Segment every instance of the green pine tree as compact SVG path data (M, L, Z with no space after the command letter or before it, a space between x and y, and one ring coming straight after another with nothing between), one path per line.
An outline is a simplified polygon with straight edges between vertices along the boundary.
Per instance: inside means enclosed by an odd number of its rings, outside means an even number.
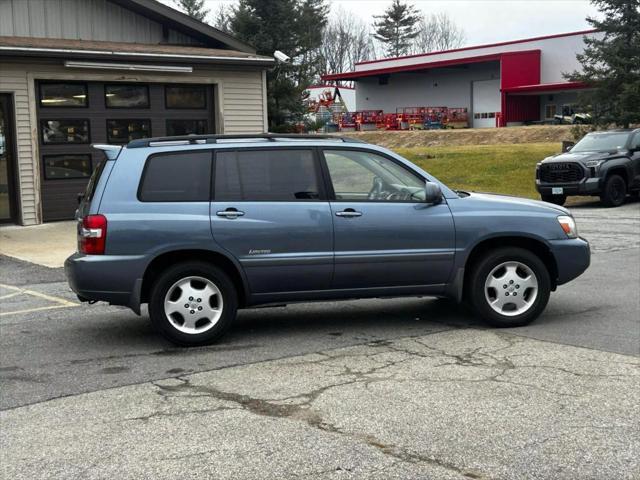
M267 73L268 110L270 130L279 129L293 121L301 119L304 109L302 93L314 80L320 72L320 46L322 38L322 32L327 21L328 7L325 0L240 0L231 15L230 27L234 35L239 39L254 46L259 54L271 56L277 49L292 57L290 63L279 63Z
M185 13L191 17L196 19L202 22L204 22L209 12L204 6L204 0L174 0L175 4Z
M418 25L421 17L414 6L404 3L400 0L393 0L393 3L385 11L384 15L374 16L377 20L374 24L375 33L374 38L383 43L385 48L385 52L387 56L399 56L408 54L410 50L414 38L418 36L420 32Z
M580 94L580 104L593 115L594 123L601 125L616 124L628 128L631 123L640 123L640 0L591 0L605 16L603 20L587 18L588 22L603 35L585 38L586 48L582 54L576 55L582 66L582 71L571 73L565 76L572 81L581 81L593 88Z

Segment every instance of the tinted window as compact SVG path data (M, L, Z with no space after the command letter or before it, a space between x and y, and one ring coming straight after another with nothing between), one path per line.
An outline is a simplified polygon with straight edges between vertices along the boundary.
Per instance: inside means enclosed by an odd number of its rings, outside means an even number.
M632 149L640 149L640 133L636 133L633 138L631 142L630 147Z
M40 103L41 107L85 107L88 105L87 100L87 88L86 84L63 83L47 83L40 85Z
M207 120L178 120L174 119L166 121L166 130L168 136L198 134L207 134Z
M91 174L91 156L88 154L63 154L59 155L43 155L44 165L44 177L48 180L84 178L89 178Z
M106 165L107 160L106 157L100 161L95 169L92 174L86 188L84 197L85 201L91 202L93 198L97 184L98 183Z
M127 143L132 140L151 137L151 121L148 119L119 119L117 120L107 120L107 138L110 143Z
M166 108L171 109L202 109L206 108L206 87L202 86L166 86Z
M42 140L44 144L86 143L89 143L89 119L59 119L57 120L41 120L41 124Z
M260 150L262 151L220 152L216 155L215 188L215 200L220 201L284 201L311 200L319 198L319 184L313 152L309 150Z
M369 152L353 151L325 150L324 154L335 194L336 200L359 201L419 201L424 199L424 181L403 167L389 159Z
M211 152L187 152L183 153L160 154L152 156L147 160L138 196L141 201L168 202L181 201L185 202L206 201L210 199Z
M108 108L149 108L149 91L147 85L105 85L105 103Z

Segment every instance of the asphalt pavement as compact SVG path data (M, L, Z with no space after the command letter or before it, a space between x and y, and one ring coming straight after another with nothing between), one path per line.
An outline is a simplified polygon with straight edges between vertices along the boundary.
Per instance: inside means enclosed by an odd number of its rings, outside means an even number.
M178 473L191 478L635 478L640 467L638 366L640 353L640 203L634 202L617 209L604 209L593 203L572 207L581 233L593 246L592 266L584 275L553 293L547 311L531 326L515 329L491 330L450 301L421 298L367 300L296 305L241 311L235 328L217 345L192 349L175 348L152 332L147 316L139 317L126 309L104 305L79 305L66 285L62 271L0 256L0 406L1 432L0 475L5 478L174 478Z

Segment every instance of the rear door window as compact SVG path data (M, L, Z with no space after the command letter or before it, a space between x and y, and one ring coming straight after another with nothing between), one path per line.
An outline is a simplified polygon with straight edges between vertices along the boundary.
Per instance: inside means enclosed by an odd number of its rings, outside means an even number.
M189 152L175 152L152 155L147 160L138 192L139 200L149 202L192 202L209 201L210 197L212 155L210 151L193 151Z
M225 151L216 153L214 197L216 201L302 201L317 200L321 198L321 191L317 164L313 150L297 149L271 149L265 150Z

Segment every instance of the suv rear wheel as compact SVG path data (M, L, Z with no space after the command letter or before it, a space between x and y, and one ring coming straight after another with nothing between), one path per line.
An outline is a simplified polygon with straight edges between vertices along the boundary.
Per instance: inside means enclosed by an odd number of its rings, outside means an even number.
M607 178L601 195L600 196L601 202L608 207L616 207L621 205L624 203L626 195L626 182L620 175L612 174Z
M178 264L164 271L157 280L152 289L149 305L149 312L151 321L156 330L172 342L186 346L191 346L209 344L221 337L234 319L237 311L237 295L233 283L223 271L213 265L203 262L192 261Z
M538 317L547 305L551 290L549 273L543 262L533 253L522 248L507 247L491 251L473 267L468 287L471 306L487 323L499 327L514 327L528 324Z
M567 197L566 195L541 195L541 197L542 201L551 203L557 205L562 206L565 204Z

